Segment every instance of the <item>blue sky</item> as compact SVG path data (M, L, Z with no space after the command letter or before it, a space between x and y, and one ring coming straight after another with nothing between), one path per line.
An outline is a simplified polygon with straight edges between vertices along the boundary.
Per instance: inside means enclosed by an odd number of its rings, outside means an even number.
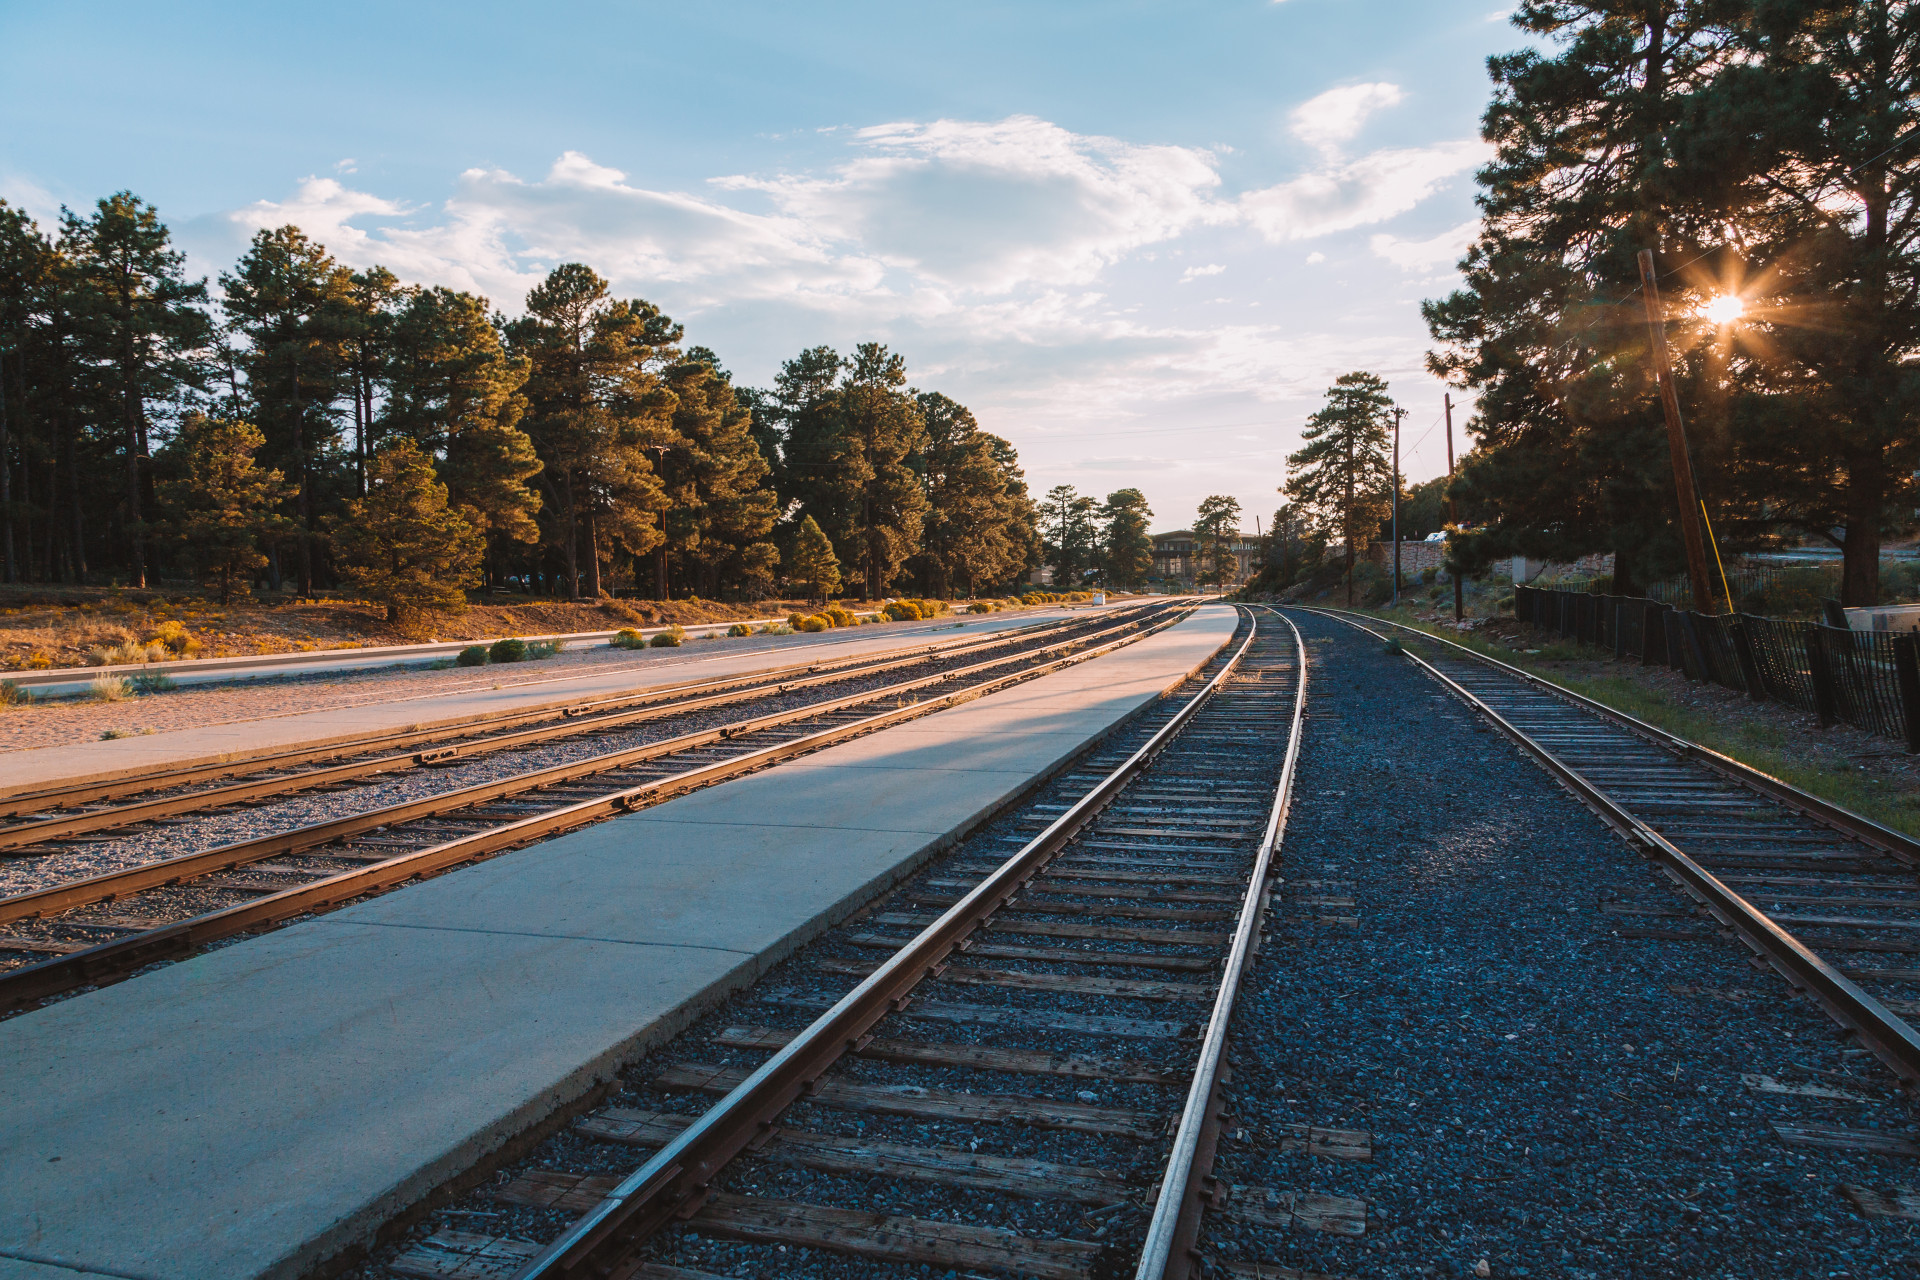
M407 279L479 290L510 313L546 268L576 258L668 310L746 382L766 386L781 360L809 345L884 340L906 355L915 384L954 395L1018 447L1036 490L1063 482L1100 495L1129 484L1147 492L1161 529L1183 524L1204 495L1228 492L1265 520L1302 422L1334 376L1357 367L1382 373L1406 409L1407 473L1416 480L1444 471L1439 387L1420 370L1427 342L1417 303L1448 291L1470 224L1487 56L1522 43L1491 0L1238 0L1232 3L1031 4L132 4L0 5L0 194L44 219L123 187L158 205L201 272L217 276L257 227L295 221L354 266L383 262Z

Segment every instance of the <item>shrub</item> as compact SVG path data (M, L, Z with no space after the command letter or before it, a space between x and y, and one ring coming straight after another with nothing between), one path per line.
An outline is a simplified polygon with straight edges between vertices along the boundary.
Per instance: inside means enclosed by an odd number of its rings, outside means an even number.
M100 740L107 741L116 740L134 736L131 730L112 728L104 731L100 734Z
M95 678L90 684L87 695L90 701L104 702L125 700L132 695L132 685L126 678L112 675L103 675Z
M650 641L651 647L680 647L685 638L685 630L677 625L673 625L655 634Z
M852 612L841 605L835 604L823 610L819 616L827 618L833 627L849 627L858 625L858 620Z
M913 603L903 600L896 600L888 603L883 610L884 615L890 620L898 621L919 620L922 616L920 610Z
M0 707L18 705L22 704L31 700L31 696L24 691L13 681L0 680Z
M731 624L726 633L729 637L745 637L753 634L753 629L749 624L743 622Z
M177 620L167 620L159 625L148 637L148 645L157 643L176 656L187 656L199 650L201 646L199 640L189 632L184 623Z
M629 650L639 649L646 646L646 641L641 632L633 628L624 628L617 632L610 642L612 647Z
M175 690L178 683L165 673L153 673L132 677L131 684L135 691L141 694L153 694Z
M994 606L986 601L976 601L968 606L968 612L974 614L989 614L994 612Z
M456 666L465 667L477 667L486 665L489 660L488 646L476 644L462 649L455 659Z
M490 661L494 663L510 663L524 661L528 655L528 647L525 641L516 637L508 637L495 642L488 651Z
M44 670L51 669L53 665L53 659L43 651L36 650L30 653L26 661L26 667L30 670Z
M1506 613L1511 613L1514 608L1515 598L1511 595L1501 596L1496 605L1497 612Z
M797 613L790 614L787 620L787 627L794 629L798 629L800 623L805 615Z
M783 636L793 633L790 624L774 622L766 624L761 627L757 634L776 636Z
M529 642L526 647L526 660L535 660L549 658L560 652L564 645L564 641L558 640L550 640L537 642Z
M816 614L802 619L797 630L808 633L814 633L823 632L831 629L833 625L831 619L824 615Z

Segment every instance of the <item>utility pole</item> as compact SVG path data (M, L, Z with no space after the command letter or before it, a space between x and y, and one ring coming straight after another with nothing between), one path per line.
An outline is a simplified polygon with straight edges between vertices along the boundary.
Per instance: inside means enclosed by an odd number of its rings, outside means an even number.
M1693 606L1698 613L1713 612L1713 597L1700 521L1701 504L1696 491L1676 389L1673 384L1662 308L1658 291L1652 253L1643 249L1637 255L1655 370L1667 428Z
M1453 479L1455 466L1454 459L1450 393L1443 393L1449 486L1448 502L1449 510L1449 521L1457 532L1459 527L1457 504L1450 491L1450 486ZM1463 587L1460 573L1457 568L1450 573L1453 579L1455 620L1458 624L1463 618Z
M1400 445L1401 423L1407 411L1403 408L1395 407L1394 413L1392 536L1394 545L1393 556L1393 581L1392 606L1397 608L1401 584L1401 553L1399 529L1400 491Z

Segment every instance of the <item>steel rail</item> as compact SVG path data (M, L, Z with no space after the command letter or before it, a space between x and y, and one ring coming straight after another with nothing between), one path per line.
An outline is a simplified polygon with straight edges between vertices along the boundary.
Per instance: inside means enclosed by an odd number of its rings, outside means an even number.
M1662 747L1752 789L1759 790L1783 804L1916 868L1920 868L1920 840L1852 811L1712 749L1693 742L1528 671L1435 634L1384 619L1357 615L1446 647L1514 679L1568 701L1585 710L1608 718ZM1306 611L1347 620L1346 611L1296 605Z
M1085 828L1185 727L1231 676L1257 635L1257 622L1221 670L1142 746L1046 828L733 1089L679 1136L672 1140L517 1273L513 1280L631 1277L642 1264L633 1252L640 1243L674 1219L691 1217L706 1200L720 1171L735 1157L770 1137L777 1117L804 1094L838 1059L870 1042L872 1026L907 1006L916 985L937 973L949 956Z
M1530 754L1619 834L1662 868L1690 895L1775 969L1797 991L1804 992L1896 1074L1905 1089L1920 1086L1920 1035L1906 1022L1666 838L1459 683L1415 653L1403 650L1405 656L1490 720ZM1351 618L1316 609L1383 641L1388 638ZM1554 694L1567 692L1543 682Z
M372 756L289 775L284 774L106 808L31 820L0 828L0 852L83 834L270 797L517 748L781 694L975 651L1034 640L1075 625L1070 624L1008 634L1015 638L973 637L953 647L917 647L905 656L889 655L837 664L822 675L814 667L798 678L716 682L721 690L699 697L700 684L666 697L644 695L566 708L557 721L552 710L539 714L535 727L490 733L433 750ZM1144 610L1129 609L1108 616L1132 620Z
M147 964L181 956L220 938L258 929L507 848L583 826L949 707L1102 656L1172 626L1192 613L1191 607L1101 646L908 705L591 798L274 893L248 902L0 973L0 1011L11 1010L81 986L119 978ZM866 702L897 694L896 688L863 695ZM722 729L695 736L714 741L731 735ZM980 666L1004 665L1020 655Z
M349 736L309 746L229 757L160 771L128 770L64 786L0 795L0 818L15 818L57 807L114 799L226 777L251 774L375 751L402 751L418 745L454 740L477 733L508 729L560 717L571 719L596 713L670 702L698 693L738 689L747 692L801 675L829 672L847 676L864 667L893 665L935 655L1043 636L1081 624L1082 618L1032 623L988 636L966 636L829 660L787 664L737 676L683 681L568 705L564 700L497 716L480 716L430 726ZM1141 612L1150 606L1141 605L1118 611L1122 615Z
M1290 619L1274 614L1294 633L1296 688L1287 749L1270 814L1258 851L1201 1048L1135 1272L1136 1280L1186 1280L1200 1273L1201 1261L1195 1250L1205 1210L1212 1201L1212 1167L1225 1119L1223 1094L1226 1044L1239 987L1258 947L1261 923L1267 907L1274 861L1285 832L1306 706L1308 676L1304 640Z
M415 821L659 758L904 694L1060 649L1084 644L1137 625L1137 619L1050 644L912 680L559 764L208 849L0 898L0 924L37 918L340 841L398 823Z

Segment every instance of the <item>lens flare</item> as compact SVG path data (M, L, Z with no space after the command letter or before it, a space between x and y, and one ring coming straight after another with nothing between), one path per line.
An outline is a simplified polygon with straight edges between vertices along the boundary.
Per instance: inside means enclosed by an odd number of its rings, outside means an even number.
M1724 294L1711 297L1700 306L1698 314L1718 326L1725 326L1733 324L1741 318L1746 308L1743 298L1733 294Z

